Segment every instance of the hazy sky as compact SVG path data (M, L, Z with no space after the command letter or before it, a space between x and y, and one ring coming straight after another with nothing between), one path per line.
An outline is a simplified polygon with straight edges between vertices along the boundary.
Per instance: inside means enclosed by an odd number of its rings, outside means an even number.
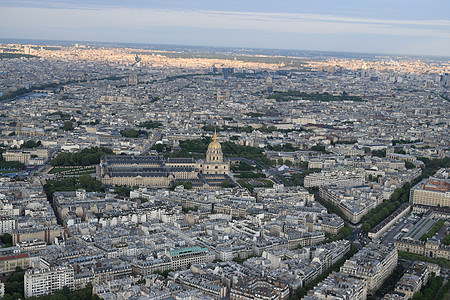
M59 1L43 0L0 0L0 38L48 39L53 40L98 41L167 44L271 48L377 53L441 55L450 56L450 0L277 0L230 0L226 1L206 0L63 0Z

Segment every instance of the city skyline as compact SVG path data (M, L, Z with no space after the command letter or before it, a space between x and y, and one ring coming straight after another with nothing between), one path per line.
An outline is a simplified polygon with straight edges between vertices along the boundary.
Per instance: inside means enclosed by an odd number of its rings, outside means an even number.
M202 1L195 1L188 4L173 0L169 3L134 1L123 4L117 0L106 4L102 1L76 1L66 0L57 2L47 1L0 1L0 6L4 14L0 22L0 26L5 30L0 34L2 38L61 40L159 44L194 45L222 47L232 47L288 49L366 53L445 56L450 42L450 21L443 11L448 11L448 5L443 1L434 1L433 5L422 7L418 1L407 2L399 1L387 7L387 2L358 4L353 1L344 1L338 6L329 1L318 4L292 3L288 1L275 5L265 1L257 6L247 3L238 3L232 2L227 5ZM20 18L22 22L12 22Z
M373 300L450 299L450 52L450 5L444 1L368 0L279 1L135 0L0 0L0 276L0 299L67 300L77 299L276 300Z

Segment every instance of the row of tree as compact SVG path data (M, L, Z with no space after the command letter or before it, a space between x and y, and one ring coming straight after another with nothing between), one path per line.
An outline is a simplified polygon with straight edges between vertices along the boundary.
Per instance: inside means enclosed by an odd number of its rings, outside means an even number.
M444 280L443 278L439 276L435 276L434 273L433 273L428 281L427 285L421 289L422 290L416 293L415 293L412 299L415 300L431 300L436 299L436 297L442 285Z
M407 260L418 261L422 261L437 264L442 268L450 268L450 260L443 258L433 258L426 256L418 254L405 252L401 251L398 251L399 257Z
M85 174L78 177L73 177L65 178L61 180L48 180L46 184L44 185L44 189L49 199L52 199L54 193L58 191L75 191L82 188L89 192L104 192L104 189L102 183L89 175Z
M384 201L384 202L372 210L362 218L362 229L368 232L387 217L399 207L403 203L407 203L409 200L410 189L416 184L425 178L432 176L438 169L443 168L450 168L450 158L446 157L441 159L431 159L423 157L419 157L418 159L424 162L425 167L423 168L421 176L415 179L412 184L409 183L405 183L402 188L399 188L394 191L389 200Z
M345 91L340 95L333 95L327 92L321 93L309 93L290 90L286 92L279 92L275 91L274 94L267 97L270 99L274 99L277 101L288 101L300 99L306 100L330 102L331 101L349 101L362 102L364 101L361 97L348 95Z
M289 152L300 151L301 149L292 145L291 143L287 143L283 144L273 145L269 145L265 148L272 151L286 152Z
M163 125L161 123L157 121L146 121L137 125L138 127L142 127L148 129L152 129L157 128Z
M147 136L148 134L148 132L144 130L128 129L123 129L125 130L120 130L120 134L124 137L133 138L137 138L142 135L143 136Z
M444 219L439 219L428 232L421 237L422 242L423 241L425 241L429 238L435 237L433 236L443 227L444 223Z
M234 177L241 178L266 178L266 175L263 173L246 172L242 172L240 173L235 175Z
M232 165L231 167L233 171L249 171L258 170L259 168L259 167L251 165L246 162L242 161L238 161L240 162L236 165Z
M316 187L314 188L309 188L308 190L315 195L315 199L323 206L327 209L327 212L331 214L333 213L338 215L339 216L348 224L348 218L336 205L329 201L323 200L318 194L317 190L318 188Z
M21 147L22 149L27 148L36 148L40 146L41 146L41 141L37 141L29 140L25 142L21 145Z
M22 170L26 167L25 166L23 163L16 161L4 161L2 157L0 155L0 171L1 169L6 170Z
M339 260L329 268L323 273L318 276L313 280L309 283L302 287L297 288L294 292L294 294L288 299L293 300L301 299L305 296L306 296L308 291L311 290L327 277L333 272L335 272L339 271L341 266L358 251L357 247L352 244L351 245L350 251L345 254L344 257Z
M391 214L400 207L402 203L406 203L409 198L409 192L411 188L411 183L405 183L402 188L397 188L391 196L389 200L386 200L382 203L373 209L368 213L361 219L362 225L362 229L367 232L368 232Z
M450 236L448 233L444 239L443 239L442 243L445 245L450 245Z
M105 155L111 155L114 153L111 149L103 147L94 147L92 148L86 148L79 152L73 153L61 153L56 156L51 162L52 166L87 166L97 164L99 164L101 158Z

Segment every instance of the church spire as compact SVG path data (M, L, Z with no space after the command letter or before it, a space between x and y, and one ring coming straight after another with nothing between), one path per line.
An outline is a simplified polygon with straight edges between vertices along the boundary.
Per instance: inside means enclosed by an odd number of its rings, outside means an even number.
M213 138L213 142L217 142L217 140L216 127L214 133Z

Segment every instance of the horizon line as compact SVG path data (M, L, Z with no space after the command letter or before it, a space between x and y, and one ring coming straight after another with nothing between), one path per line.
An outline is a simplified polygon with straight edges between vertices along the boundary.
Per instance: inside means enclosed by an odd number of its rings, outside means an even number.
M129 44L153 46L176 46L187 47L210 48L238 48L250 50L271 50L294 51L316 52L320 52L332 54L334 53L347 54L365 55L380 56L395 56L416 57L441 58L445 58L449 60L450 56L440 55L422 54L390 53L362 52L348 52L332 50L312 50L304 49L282 48L249 47L241 46L223 46L201 45L175 44L158 43L140 42L129 42L107 41L92 41L72 40L46 39L26 38L22 38L0 37L0 41L8 40L27 41L36 41L59 42L86 43L94 43L105 44L109 43L116 44ZM333 57L331 54L327 56Z

